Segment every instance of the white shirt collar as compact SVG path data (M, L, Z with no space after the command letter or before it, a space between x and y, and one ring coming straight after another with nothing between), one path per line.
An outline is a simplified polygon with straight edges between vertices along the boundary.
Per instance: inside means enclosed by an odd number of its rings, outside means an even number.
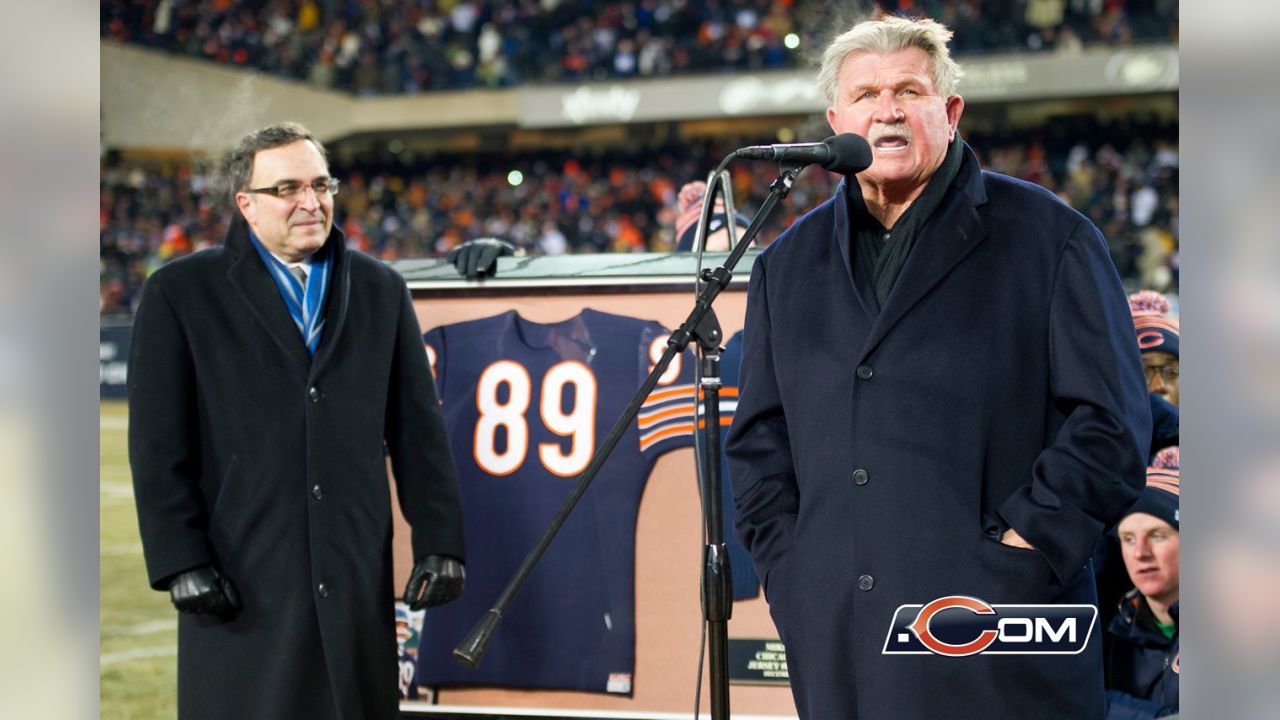
M301 261L295 262L291 262L286 260L277 254L273 252L270 254L288 268L297 267L301 268L305 275L309 278L312 268L312 261L310 257L308 257Z

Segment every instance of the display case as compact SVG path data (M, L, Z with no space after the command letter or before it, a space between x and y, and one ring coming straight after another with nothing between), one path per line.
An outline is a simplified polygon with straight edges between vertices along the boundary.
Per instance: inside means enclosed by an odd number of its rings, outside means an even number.
M701 648L700 568L703 540L694 451L687 446L659 456L644 484L635 520L634 571L635 661L627 692L509 688L496 686L423 688L424 700L403 702L402 714L407 717L502 717L687 718L694 707ZM440 327L516 311L521 320L532 324L562 322L588 310L655 321L672 330L680 325L694 306L694 280L699 267L717 267L726 254L696 254L675 253L516 258L500 257L495 278L467 281L443 260L398 261L391 264L406 278L424 334ZM763 595L735 602L728 628L738 666L729 692L734 718L788 718L796 715L785 677L785 662L777 638ZM735 270L732 282L714 305L726 341L743 326L747 281L756 252L748 252ZM402 589L411 565L407 527L397 512L395 582ZM702 714L709 712L708 663L703 662ZM560 548L553 542L543 562L553 561ZM770 659L757 663L749 657L757 648ZM603 471L592 486L612 482ZM522 559L531 547L509 548ZM497 596L481 599L485 608L493 604ZM758 667L772 667L774 672L761 674ZM429 610L424 623L433 622Z

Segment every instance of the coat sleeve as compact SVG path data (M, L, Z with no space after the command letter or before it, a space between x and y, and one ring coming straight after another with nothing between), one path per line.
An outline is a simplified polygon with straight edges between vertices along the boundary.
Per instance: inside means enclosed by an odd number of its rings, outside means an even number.
M1033 466L1031 482L1011 495L1000 508L1000 517L1043 554L1059 580L1065 583L1085 566L1102 531L1119 520L1137 498L1145 482L1145 467L1151 435L1151 417L1141 362L1125 295L1101 234L1088 221L1080 221L1065 244L1054 282L1049 308L1049 388L1060 423Z
M463 525L456 470L445 428L444 420L428 362L426 350L407 287L400 281L401 299L399 303L395 350L389 386L385 433L396 481L397 492L402 511L412 530L411 541L415 562L427 555L447 555L464 561Z
M736 512L735 529L744 547L749 551L767 593L769 571L790 546L799 509L799 490L793 465L787 426L774 368L764 263L758 258L750 279L739 379L739 400L725 446Z
M165 590L172 575L213 562L207 538L207 516L199 488L201 465L194 362L176 311L155 275L145 285L133 328L127 375L129 415L128 445L138 519L149 583L155 590Z

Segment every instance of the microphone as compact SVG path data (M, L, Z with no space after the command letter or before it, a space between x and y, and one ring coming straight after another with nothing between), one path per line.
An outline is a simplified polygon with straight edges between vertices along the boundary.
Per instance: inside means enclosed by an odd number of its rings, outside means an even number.
M843 133L828 138L821 142L778 144L745 147L736 151L737 156L752 159L774 160L804 165L817 163L829 171L848 176L863 171L872 164L871 148L865 138L852 133Z

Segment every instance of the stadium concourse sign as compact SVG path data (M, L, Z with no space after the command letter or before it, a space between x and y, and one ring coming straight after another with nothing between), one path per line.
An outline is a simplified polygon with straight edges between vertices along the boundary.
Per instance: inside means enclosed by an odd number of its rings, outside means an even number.
M638 80L563 86L520 87L517 124L522 127L539 128L804 113L825 111L827 103L816 88L813 71L785 71L755 74L724 74L655 80ZM1176 91L1180 80L1177 46L1163 44L1115 50L1095 50L1072 53L1017 53L961 58L966 72L959 90L968 103L996 102Z

